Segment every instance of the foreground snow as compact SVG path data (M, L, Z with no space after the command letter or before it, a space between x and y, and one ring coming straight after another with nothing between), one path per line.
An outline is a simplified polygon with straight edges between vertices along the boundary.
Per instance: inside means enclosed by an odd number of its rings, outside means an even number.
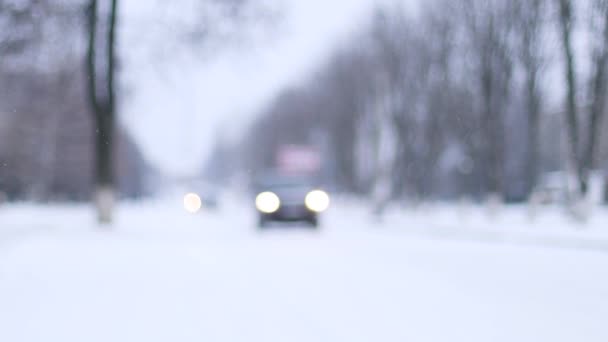
M355 205L336 207L325 219L323 231L314 232L303 229L273 230L259 234L254 228L252 212L238 204L226 205L220 212L190 216L169 202L124 205L115 228L106 231L95 228L88 207L33 207L25 204L0 209L0 341L429 341L608 341L608 290L608 256L601 219L582 230L550 213L529 225L519 211L505 212L503 218L491 222L472 212L465 217L449 208L421 209L405 214L392 211L381 225L374 222Z

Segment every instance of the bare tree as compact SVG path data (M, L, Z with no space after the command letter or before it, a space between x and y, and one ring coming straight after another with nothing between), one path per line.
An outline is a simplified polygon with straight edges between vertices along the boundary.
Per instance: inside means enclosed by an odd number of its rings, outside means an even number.
M578 113L579 109L577 101L577 80L576 73L575 56L573 51L572 38L575 23L573 3L569 0L559 0L559 22L562 50L564 60L567 91L566 109L565 112L567 127L569 138L569 150L570 162L579 184L579 190L584 191L583 173L581 169L581 159L579 155L579 149L580 143L579 134Z
M114 176L112 159L113 155L116 105L115 97L116 27L118 0L109 0L109 9L101 6L97 0L90 0L87 8L88 38L87 58L88 96L92 114L94 119L95 137L95 181L96 187L94 196L97 209L99 222L103 224L111 223L112 218L112 210L114 199Z
M477 166L482 169L481 174L484 179L483 186L483 191L492 196L497 196L504 192L504 161L505 151L504 122L508 100L513 63L508 40L511 28L506 4L500 1L468 0L462 3L466 32L471 50L470 55L474 61L473 75L477 75L475 81L479 93L480 121L480 134L477 146L479 155Z
M547 10L547 4L545 0L517 0L512 3L514 7L514 24L516 55L523 70L524 76L525 109L527 113L527 141L526 176L528 193L536 186L539 177L540 151L540 117L542 109L542 95L540 81L547 64L544 54L543 38L544 39L543 31L545 27L545 18L544 14Z
M606 103L608 56L608 2L604 0L592 0L589 7L591 46L590 57L591 71L585 99L589 100L588 104L582 105L578 102L580 87L578 83L577 55L574 51L573 42L573 36L577 23L575 14L577 8L571 0L559 0L559 25L561 36L561 44L564 57L565 75L567 89L566 110L566 124L569 135L569 160L577 180L577 195L584 196L588 194L590 173L596 165L597 149L599 145L601 122L606 109Z
M604 0L593 0L590 15L592 16L590 29L593 43L591 52L592 64L592 73L589 88L589 120L587 125L588 130L582 157L582 172L581 193L586 194L588 190L589 174L591 170L597 167L597 150L599 145L602 122L606 109L606 103L608 75L607 73L608 63L608 1Z
M0 55L3 63L7 56L21 55L34 45L32 44L41 38L41 24L36 19L45 4L39 1L29 0L19 4L13 1L0 0Z

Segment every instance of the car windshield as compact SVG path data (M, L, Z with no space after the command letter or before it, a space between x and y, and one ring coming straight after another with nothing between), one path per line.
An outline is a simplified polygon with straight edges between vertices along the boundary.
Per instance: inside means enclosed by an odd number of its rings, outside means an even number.
M277 194L281 197L291 197L300 198L302 201L307 193L314 189L313 187L301 184L280 184L276 185L270 185L267 189Z
M608 0L0 0L0 342L309 341L461 341L608 342Z

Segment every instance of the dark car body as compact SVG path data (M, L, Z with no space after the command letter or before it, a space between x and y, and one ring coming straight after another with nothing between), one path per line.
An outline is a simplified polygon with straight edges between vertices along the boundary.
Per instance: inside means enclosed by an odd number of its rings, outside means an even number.
M311 181L304 179L286 179L282 178L259 183L256 188L256 193L270 192L276 195L280 200L280 205L278 209L271 213L264 213L258 209L259 221L259 227L265 227L271 222L307 222L313 227L318 227L318 213L311 210L306 206L305 200L308 193L316 188Z

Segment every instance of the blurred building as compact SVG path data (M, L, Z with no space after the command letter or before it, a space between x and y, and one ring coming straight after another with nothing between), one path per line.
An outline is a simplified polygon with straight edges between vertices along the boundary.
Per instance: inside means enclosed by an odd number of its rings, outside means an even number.
M93 185L93 119L87 101L87 88L84 67L86 39L84 32L83 8L84 2L80 0L70 0L54 3L27 1L18 6L10 2L0 4L0 191L6 194L9 199L20 200L86 200L90 198ZM123 196L139 196L143 191L142 179L146 169L145 163L137 147L125 131L117 127L116 168L118 185Z

